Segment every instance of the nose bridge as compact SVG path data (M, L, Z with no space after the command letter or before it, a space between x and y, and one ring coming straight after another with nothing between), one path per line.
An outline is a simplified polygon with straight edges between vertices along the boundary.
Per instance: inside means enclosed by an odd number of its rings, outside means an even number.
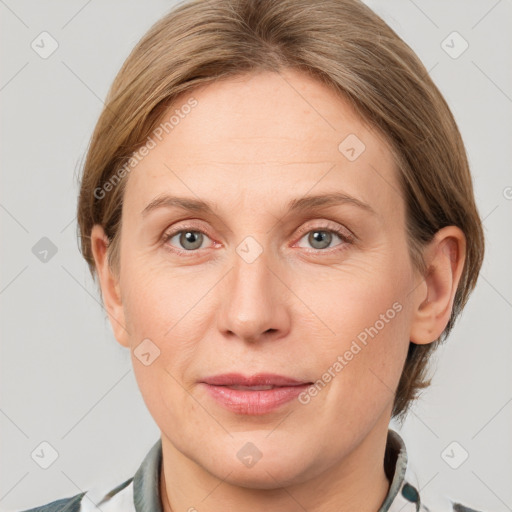
M272 264L271 259L260 243L252 237L247 237L239 245L233 255L233 266L232 270L227 278L220 310L219 327L226 335L235 336L241 339L257 341L263 334L286 329L286 318L284 298L277 279L270 268Z

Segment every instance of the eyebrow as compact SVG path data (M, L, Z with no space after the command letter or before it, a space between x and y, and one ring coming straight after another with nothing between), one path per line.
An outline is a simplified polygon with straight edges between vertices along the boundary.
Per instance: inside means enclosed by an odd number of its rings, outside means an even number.
M287 205L287 210L291 212L298 212L316 208L334 206L342 204L347 204L355 206L373 215L377 215L376 211L368 204L356 198L341 192L335 192L326 194L305 196L291 200ZM160 208L178 208L199 213L215 215L214 209L212 205L204 201L192 198L172 196L166 194L158 196L154 199L143 209L141 213L143 217L147 216L150 212Z

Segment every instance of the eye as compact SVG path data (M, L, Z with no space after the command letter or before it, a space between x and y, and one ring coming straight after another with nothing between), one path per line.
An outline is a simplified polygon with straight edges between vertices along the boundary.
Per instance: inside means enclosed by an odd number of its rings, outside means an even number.
M193 252L198 249L202 248L205 239L209 238L205 233L199 230L186 228L164 234L163 241L167 246L179 253L186 252ZM171 242L175 239L174 243Z
M341 245L343 249L347 244L352 242L352 237L340 229L336 229L319 227L308 231L306 233L300 240L306 238L308 243L314 248L312 249L321 250L337 247ZM342 243L332 246L330 245L334 241L335 243L338 238Z

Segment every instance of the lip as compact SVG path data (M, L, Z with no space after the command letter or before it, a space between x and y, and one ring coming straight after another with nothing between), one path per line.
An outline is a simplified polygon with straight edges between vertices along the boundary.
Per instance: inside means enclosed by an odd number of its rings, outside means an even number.
M217 375L204 378L201 382L212 385L219 386L232 386L236 385L243 386L261 386L265 385L282 386L292 386L304 384L307 384L307 382L276 374L266 373L261 373L250 376L245 376L238 373L227 373L225 374Z
M259 415L266 414L277 409L295 398L313 383L305 382L281 375L264 373L248 376L235 373L229 373L205 378L200 383L207 391L210 397L223 407L238 414L253 415ZM233 389L229 386L257 387L262 386L275 386L271 389L263 390L255 390Z

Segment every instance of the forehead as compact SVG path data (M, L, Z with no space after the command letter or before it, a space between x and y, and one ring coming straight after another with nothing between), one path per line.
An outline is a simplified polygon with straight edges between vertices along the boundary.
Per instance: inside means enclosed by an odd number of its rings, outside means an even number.
M321 82L295 70L277 74L269 72L235 77L203 86L180 96L162 118L160 126L152 135L153 147L139 162L129 176L124 201L139 212L158 194L164 192L198 197L230 205L244 196L244 207L255 208L264 201L269 206L294 197L334 190L343 191L371 204L377 210L397 215L396 203L401 201L393 157L384 140L361 120L347 101Z

